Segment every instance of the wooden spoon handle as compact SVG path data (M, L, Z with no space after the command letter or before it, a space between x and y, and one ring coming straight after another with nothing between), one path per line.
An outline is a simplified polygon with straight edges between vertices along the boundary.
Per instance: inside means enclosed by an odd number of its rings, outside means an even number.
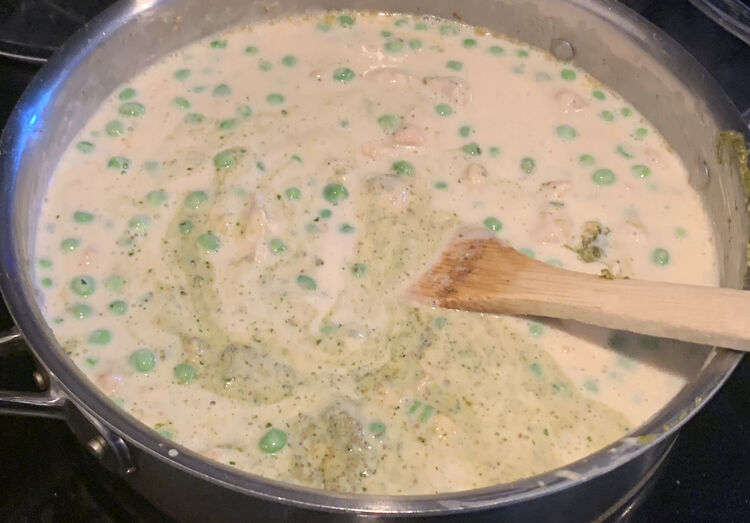
M709 345L750 351L750 291L627 279L606 279L602 277L560 269L527 257L495 241L481 240L481 248L461 247L445 252L438 265L443 264L445 271L433 269L412 289L412 296L432 297L421 301L444 307L482 312L540 316L574 320L600 326ZM425 285L433 287L425 293Z

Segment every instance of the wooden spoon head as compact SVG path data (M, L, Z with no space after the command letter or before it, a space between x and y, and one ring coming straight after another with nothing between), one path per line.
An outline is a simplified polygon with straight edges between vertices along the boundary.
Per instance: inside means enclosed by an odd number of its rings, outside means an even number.
M511 247L502 243L493 235L482 229L462 229L448 243L435 264L410 287L405 294L407 301L438 307L497 313L507 312L512 313L513 309L497 310L497 302L491 308L487 306L486 299L489 292L495 295L504 291L512 293L514 277L520 272L539 265L553 269L520 253Z

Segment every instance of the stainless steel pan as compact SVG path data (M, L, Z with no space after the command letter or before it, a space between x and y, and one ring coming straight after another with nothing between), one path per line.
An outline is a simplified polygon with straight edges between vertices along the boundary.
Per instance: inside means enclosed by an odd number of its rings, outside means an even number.
M600 517L640 484L664 457L682 424L719 388L741 358L736 352L716 350L698 376L671 402L643 426L608 447L565 468L509 484L458 493L409 497L350 495L298 487L257 477L207 460L163 438L114 405L88 381L62 351L36 305L30 273L35 226L45 188L63 151L105 97L117 86L165 54L196 39L230 26L317 8L347 8L407 12L457 18L553 51L561 59L570 60L622 94L661 131L687 164L692 185L701 192L714 225L723 287L742 287L745 275L748 220L737 149L719 137L722 131L746 129L738 112L703 68L678 45L652 25L615 2L600 0L463 0L285 0L264 2L248 0L123 0L97 18L68 42L34 79L11 116L0 142L0 288L18 328L0 337L0 347L23 339L41 364L35 379L46 391L35 395L0 392L0 411L62 418L107 468L120 475L158 507L178 519L199 521L216 520L351 519L361 516L387 519L422 515L439 519L581 521ZM735 145L744 146L743 135L734 135Z

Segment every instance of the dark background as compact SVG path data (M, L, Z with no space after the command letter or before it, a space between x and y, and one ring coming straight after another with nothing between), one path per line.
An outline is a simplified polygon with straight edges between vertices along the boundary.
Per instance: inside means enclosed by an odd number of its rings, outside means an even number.
M750 359L746 358L720 392L682 431L675 446L657 475L633 502L630 509L613 516L612 520L631 521L750 521ZM103 471L59 421L6 417L0 417L0 521L19 522L89 522L161 521L166 519L120 481ZM742 111L750 110L750 47L712 22L685 0L624 0L631 6L682 43L715 77ZM0 52L42 58L50 54L64 38L112 1L106 0L0 0ZM0 56L0 126L4 122L18 97L39 66ZM30 375L35 365L27 354L17 353L0 359L0 388L34 390ZM7 313L0 304L0 332L11 325Z

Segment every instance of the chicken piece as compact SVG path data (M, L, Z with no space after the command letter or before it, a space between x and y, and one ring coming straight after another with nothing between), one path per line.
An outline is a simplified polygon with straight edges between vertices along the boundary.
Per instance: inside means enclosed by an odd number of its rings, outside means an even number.
M488 175L486 168L480 164L475 163L471 163L465 170L461 177L461 182L467 185L471 189L479 190L486 180Z
M572 227L571 221L559 211L552 211L544 210L539 213L535 224L530 232L533 240L545 244L563 244L567 242L570 236L570 231Z
M363 78L376 84L380 87L387 89L399 87L399 88L403 87L412 81L412 76L395 67L380 67L366 72L363 74Z
M424 132L416 126L407 124L400 127L392 136L392 143L398 146L409 147L416 147L424 145L426 140L426 136Z
M587 102L578 94L568 89L564 89L555 93L555 99L560 105L564 113L579 112L588 106Z
M423 79L423 84L428 90L432 96L440 100L445 100L457 106L463 106L468 104L472 101L472 96L470 88L467 83L460 78L452 76L430 76Z
M383 206L398 209L402 209L408 205L410 196L409 186L401 177L390 174L371 177L367 179L366 184L368 193L376 195L376 201Z
M121 385L123 380L122 375L111 370L108 370L98 375L96 379L96 384L105 394L110 395L115 394Z

